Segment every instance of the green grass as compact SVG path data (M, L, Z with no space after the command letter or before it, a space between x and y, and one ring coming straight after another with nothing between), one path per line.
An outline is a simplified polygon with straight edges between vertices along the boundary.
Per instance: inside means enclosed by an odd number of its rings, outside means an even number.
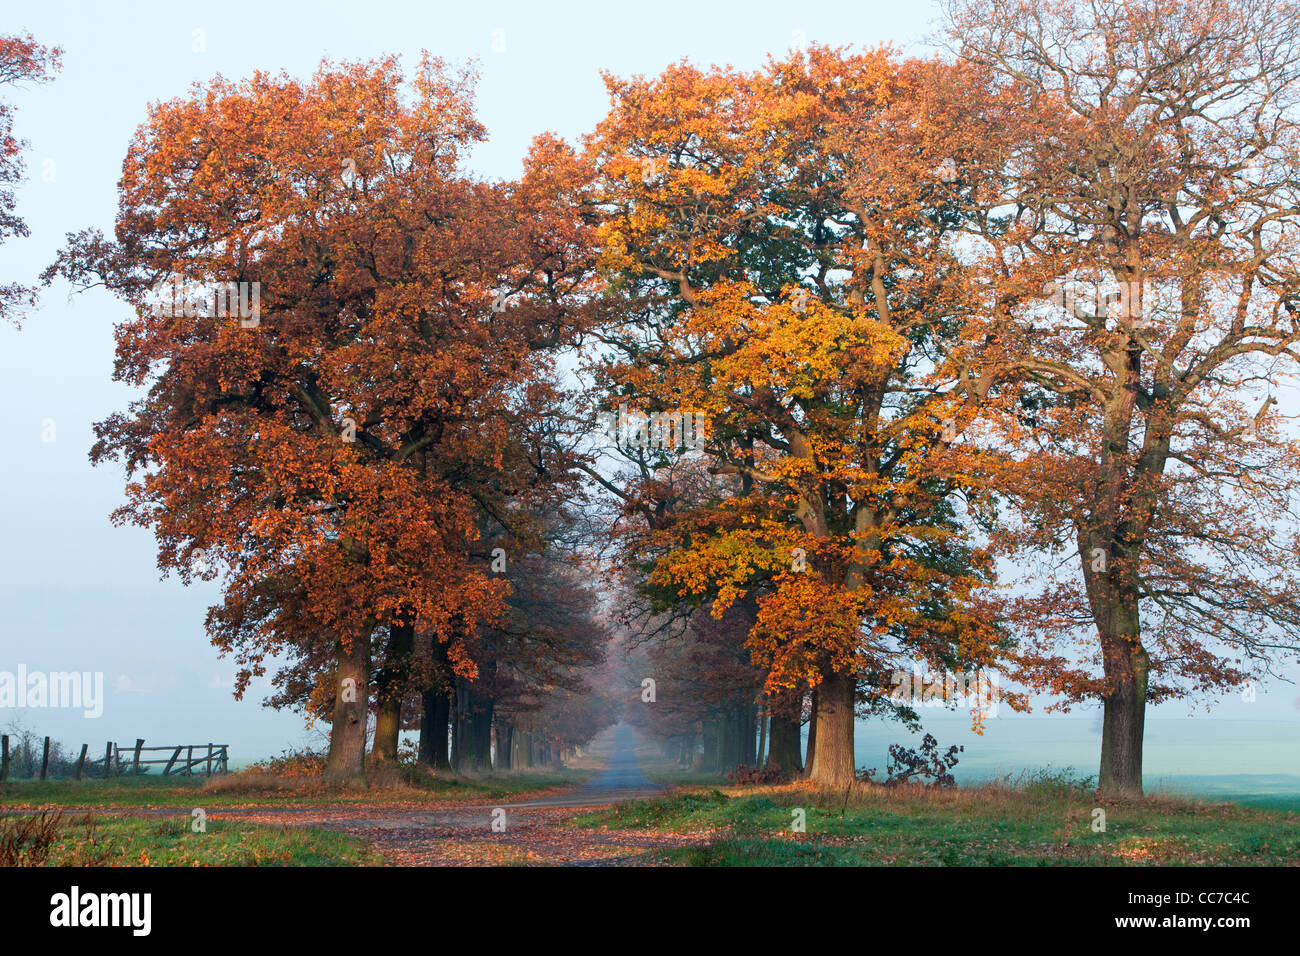
M19 780L0 783L0 807L81 807L88 808L143 807L211 808L257 805L306 805L368 803L407 803L499 799L556 787L581 784L589 775L589 771L563 770L462 776L445 773L428 773L374 783L369 789L329 787L312 778L295 778L250 771L212 777L179 778L144 775L80 780Z
M774 788L729 788L680 793L663 799L618 805L577 817L573 825L586 828L628 829L702 835L701 845L660 851L656 862L686 865L968 865L1295 865L1300 863L1300 813L1154 796L1118 802L1098 799L1083 782L1043 775L1022 779L1017 786L998 785L940 790L860 786L849 796L816 791L805 784ZM1105 832L1092 831L1093 809L1105 809ZM792 831L795 809L804 811L805 833Z
M385 858L363 841L343 834L308 828L282 827L231 821L206 821L206 832L194 832L191 817L142 818L104 817L89 815L64 817L52 828L56 834L43 859L22 858L17 865L84 866L383 866ZM16 821L0 818L0 834Z

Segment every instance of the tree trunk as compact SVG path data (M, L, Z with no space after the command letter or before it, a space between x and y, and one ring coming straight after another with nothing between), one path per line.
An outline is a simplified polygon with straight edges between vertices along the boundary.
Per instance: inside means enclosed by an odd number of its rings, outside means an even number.
M736 768L740 762L739 727L738 716L733 709L728 709L723 712L720 722L719 731L718 768L721 773L728 774Z
M818 691L815 687L810 694L810 713L806 755L803 765L803 774L805 778L810 777L813 763L815 759L817 724L818 700L819 696Z
M1105 683L1102 689L1103 731L1098 788L1104 795L1142 794L1142 756L1145 710L1150 658L1141 643L1140 607L1136 582L1131 572L1132 563L1125 552L1110 542L1113 537L1089 538L1080 535L1081 554L1089 554L1098 547L1109 556L1110 569L1085 562L1083 570L1090 605L1101 645Z
M800 736L801 722L797 712L791 715L774 708L771 715L769 751L766 762L767 767L778 767L794 774L801 774L803 767L800 752Z
M1099 788L1104 794L1142 794L1142 765L1145 709L1149 667L1149 656L1138 638L1111 636L1102 638L1104 666L1107 684L1106 692L1103 696L1103 731L1099 781Z
M401 727L401 707L406 688L406 677L409 665L409 658L414 645L414 624L393 624L389 627L389 638L386 645L384 665L377 678L376 690L377 710L375 735L372 747L372 756L380 762L396 763Z
M507 722L498 720L496 727L497 748L496 759L496 766L497 770L509 771L512 767L513 740L514 728Z
M767 747L768 721L768 716L765 708L759 712L758 718L759 722L759 737L754 767L758 769L763 766Z
M423 711L420 730L419 753L420 762L436 769L447 769L450 765L448 746L448 735L450 712L450 701L446 691L439 688L432 688L424 691L422 695Z
M422 692L422 714L419 747L419 761L436 769L448 769L451 765L448 741L451 706L449 695L451 688L451 672L447 657L447 645L431 633L429 650L431 669L428 686Z
M450 765L452 769L459 769L463 759L461 751L462 736L460 729L461 725L460 710L461 695L459 691L460 685L460 678L453 678L451 691L449 697L449 713Z
M702 730L702 739L704 747L699 764L702 771L716 771L720 769L719 756L719 729L718 722L714 720L704 720Z
M492 753L492 730L494 705L492 701L480 699L476 695L474 699L475 710L471 720L471 729L473 744L473 762L476 769L489 771L493 768Z
M459 772L471 769L473 761L472 727L473 705L469 681L458 675L455 679L455 719L452 731L453 747L452 760L453 768Z
M509 771L513 769L514 761L514 745L515 731L513 725L498 719L497 726L497 765L500 770Z
M456 719L454 729L453 767L458 771L475 770L491 770L491 733L493 710L493 701L481 696L476 684L458 676L455 680L456 692Z
M744 705L738 714L739 732L739 744L741 748L739 763L756 769L759 765L756 750L756 741L758 712L754 703L750 702Z
M368 631L354 637L349 641L340 640L335 644L338 663L335 676L336 686L329 748L324 776L327 782L365 785L366 781L364 764L368 699L369 635Z
M814 716L816 732L816 746L813 755L809 779L820 786L845 789L855 781L854 738L855 681L853 677L827 668L818 687L817 704Z

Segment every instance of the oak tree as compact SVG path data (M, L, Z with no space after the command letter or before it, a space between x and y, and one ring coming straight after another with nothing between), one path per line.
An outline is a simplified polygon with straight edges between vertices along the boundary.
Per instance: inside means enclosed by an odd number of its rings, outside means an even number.
M946 170L982 125L951 121L975 74L931 62L899 61L887 51L853 53L817 47L750 73L677 64L655 79L607 80L614 104L590 143L603 213L604 264L626 313L625 325L605 332L604 382L616 401L651 409L699 412L709 425L705 447L713 472L744 481L744 491L679 518L664 530L651 582L682 594L709 595L717 615L762 582L750 644L774 691L817 688L812 780L842 787L854 780L853 725L856 708L879 705L886 673L904 656L919 656L941 666L990 664L1000 639L979 596L992 570L963 521L963 479L942 441L954 408L948 388L931 378L955 329L952 273L962 268L951 247L959 221L946 211L960 193Z
M954 50L1021 106L1000 137L1001 155L985 171L969 224L981 244L983 304L972 310L960 370L971 396L997 428L991 439L1005 455L990 479L1018 506L1005 538L1044 561L1014 619L1024 637L1020 677L1068 703L1099 700L1104 711L1100 782L1105 791L1141 791L1144 714L1147 703L1240 686L1300 647L1297 515L1300 446L1277 406L1300 360L1300 180L1298 174L1300 63L1296 4L1269 0L1212 0L1192 5L1162 0L1019 3L966 0L949 6Z

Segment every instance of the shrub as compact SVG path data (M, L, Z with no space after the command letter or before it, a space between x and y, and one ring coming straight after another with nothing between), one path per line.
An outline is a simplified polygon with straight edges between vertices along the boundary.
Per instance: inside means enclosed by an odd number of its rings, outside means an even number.
M61 812L44 811L39 814L0 816L0 867L40 866L48 859L53 843L58 837L62 819Z
M1091 776L1080 776L1072 766L1061 769L1047 767L1022 773L1013 785L1029 794L1040 796L1057 797L1071 797L1096 791L1096 778Z
M208 793L260 793L298 791L305 785L323 783L326 755L307 748L299 749L286 749L276 756L250 764L235 773L215 776L205 782L201 792Z
M728 776L728 780L734 784L741 785L773 785L786 783L793 779L793 773L777 765L771 765L761 769L751 768L746 765L740 765Z
M35 778L39 776L44 752L44 736L24 727L16 718L6 726L3 732L10 737L9 779ZM67 751L61 742L51 739L47 772L48 777L70 777L74 775L77 753Z
M295 749L287 748L278 755L249 765L245 770L287 778L323 778L327 757L325 753L307 748Z
M952 745L941 756L938 742L932 734L926 733L919 749L908 748L900 744L891 744L889 750L890 762L887 769L887 778L882 782L887 786L896 786L916 779L930 787L950 787L955 785L955 780L950 771L958 762L957 753L965 751L963 746ZM865 782L873 781L877 771L875 767L857 773L858 778Z

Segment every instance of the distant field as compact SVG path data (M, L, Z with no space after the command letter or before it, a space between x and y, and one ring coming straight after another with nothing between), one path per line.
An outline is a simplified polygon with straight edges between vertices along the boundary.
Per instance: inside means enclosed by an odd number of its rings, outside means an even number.
M1148 789L1167 793L1176 796L1228 801L1245 806L1283 810L1300 811L1300 775L1274 774L1231 774L1201 775L1183 774L1158 778Z
M1213 800L1227 800L1247 806L1300 811L1300 722L1203 718L1180 720L1164 718L1148 721L1144 755L1145 789L1150 793ZM913 735L897 723L859 721L855 733L855 754L858 767L887 768L891 743L917 747L925 731L934 734L943 748L953 744L964 746L953 774L960 785L973 786L1044 771L1084 778L1095 774L1100 751L1100 727L1087 718L1012 717L988 721L984 735L973 734L968 721L952 715L936 717L923 713L924 729ZM719 786L728 783L726 774L695 774L662 760L656 747L645 745L637 749L648 777L667 785Z
M1300 811L1300 714L1296 720L1253 720L1200 716L1182 719L1164 718L1147 720L1144 748L1144 780L1146 790ZM983 736L974 734L964 718L946 715L937 718L922 711L924 730L934 734L944 748L951 744L965 746L954 773L958 782L970 786L1049 767L1083 777L1096 774L1100 750L1100 722L1086 717L1003 717L988 721ZM858 723L855 734L855 752L859 766L886 767L890 743L918 746L921 734L912 735L899 725L877 721Z

